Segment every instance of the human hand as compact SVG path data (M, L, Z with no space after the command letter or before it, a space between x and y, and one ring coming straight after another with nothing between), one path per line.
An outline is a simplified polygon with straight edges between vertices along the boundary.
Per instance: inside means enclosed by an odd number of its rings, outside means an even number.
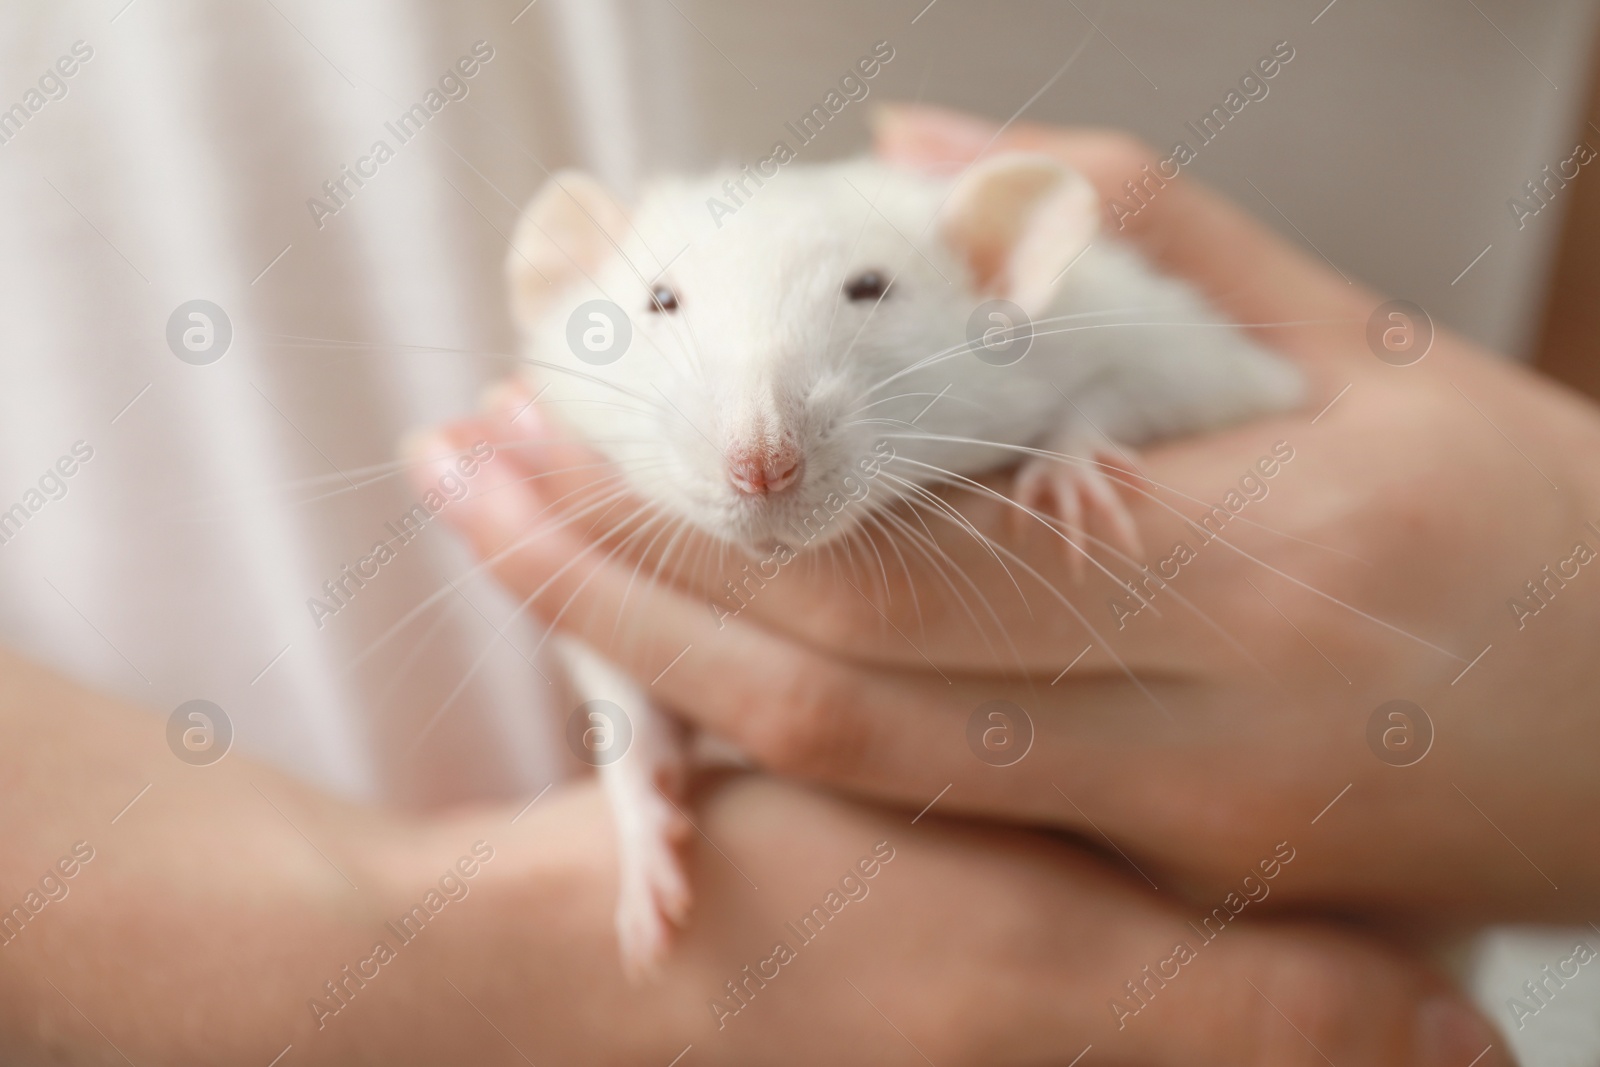
M0 1058L6 1062L395 1064L668 1063L693 1043L693 1063L923 1063L924 1052L943 1065L1067 1062L1094 1042L1096 1062L1242 1065L1322 1062L1307 1040L1346 1063L1464 1065L1492 1040L1483 1023L1425 972L1350 936L1245 921L1210 945L1192 933L1182 913L1080 853L1024 833L919 820L751 775L710 784L696 796L691 864L700 903L658 982L632 986L623 979L612 922L617 860L609 806L593 781L559 787L533 804L489 805L431 817L402 817L328 796L236 754L196 767L168 752L160 718L94 695L0 652L0 725L11 742L0 751L0 901L29 909L0 932ZM749 965L768 974L731 1018L707 1008ZM788 930L820 903L828 916L810 944ZM1144 1005L1129 996L1120 1018L1108 1005L1134 980L1147 985ZM1194 957L1150 980L1183 939ZM763 966L778 939L790 942L796 958ZM41 882L68 849L79 862Z
M1574 541L1600 547L1600 486L1587 460L1600 448L1600 423L1590 405L1441 331L1423 361L1401 368L1374 359L1365 332L1380 299L1342 280L1186 178L1167 184L1126 228L1159 267L1186 278L1239 323L1260 324L1259 337L1302 365L1311 382L1311 409L1156 448L1143 457L1153 488L1130 501L1161 583L1140 584L1147 606L1120 584L1146 574L1116 561L1078 585L1053 534L1016 528L1010 504L979 493L949 495L963 525L930 521L923 549L867 534L854 543L851 568L809 556L735 602L724 583L742 580L738 560L674 538L663 585L644 589L662 562L582 511L595 460L510 393L487 422L446 435L498 440L505 486L451 513L511 590L624 665L683 716L731 740L766 767L898 802L1066 826L1127 851L1152 876L1209 898L1234 884L1267 841L1293 840L1302 857L1276 900L1444 917L1576 917L1600 889L1600 840L1585 814L1598 810L1600 663L1590 652L1600 613L1600 589L1583 569L1530 618L1507 608L1530 580L1573 556ZM1119 135L1015 127L991 147L1051 152L1078 168L1109 198L1152 157ZM990 128L942 113L898 111L880 130L880 153L908 165L959 165L987 146ZM1027 709L1035 735L1025 760L1003 769L979 759L966 741L974 709L996 699ZM1420 703L1438 733L1424 759L1410 766L1382 743L1406 732L1376 711L1394 698ZM1196 523L1224 500L1237 515L1212 539ZM1172 567L1180 541L1193 557Z
M509 1044L534 1062L666 1063L692 1044L696 1064L979 1065L1070 1063L1091 1044L1095 1063L1226 1067L1339 1063L1466 1067L1493 1045L1479 1067L1508 1063L1493 1033L1435 977L1360 939L1307 925L1244 922L1209 943L1196 934L1184 911L1083 853L1032 834L908 817L763 777L741 776L713 783L697 796L690 864L698 904L657 981L642 987L623 982L610 929L615 880L612 820L603 796L589 783L550 794L517 829L525 871L503 866L480 886L481 900L427 944L417 970L446 977L503 1032L503 1040L480 1026L475 1063L519 1063ZM469 815L441 831L447 842L489 833ZM838 909L817 932L797 925L817 907ZM532 933L556 932L557 946Z

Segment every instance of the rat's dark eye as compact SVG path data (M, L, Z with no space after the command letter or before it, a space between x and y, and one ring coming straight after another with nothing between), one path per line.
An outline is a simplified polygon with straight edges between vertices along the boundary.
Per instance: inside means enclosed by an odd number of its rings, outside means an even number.
M652 312L672 312L677 310L679 306L678 297L674 290L667 286L662 285L655 287L652 291L648 310Z
M878 300L886 294L889 288L888 280L878 271L868 270L848 281L844 289L845 295L852 301Z

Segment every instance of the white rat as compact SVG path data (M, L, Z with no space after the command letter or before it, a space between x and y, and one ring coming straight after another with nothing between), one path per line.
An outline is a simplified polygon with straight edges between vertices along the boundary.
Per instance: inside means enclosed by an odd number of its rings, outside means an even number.
M1100 201L1086 179L1048 157L1008 153L986 159L954 179L939 179L867 161L785 169L763 180L749 171L655 182L628 211L583 173L554 175L525 211L507 262L529 372L570 429L616 463L635 495L727 542L756 549L789 542L858 478L872 457L909 483L937 485L941 471L968 476L1021 461L1012 495L1018 503L1057 521L1081 561L1089 527L1102 529L1107 550L1138 555L1136 531L1117 490L1128 447L1298 406L1304 393L1300 373L1229 326L1186 285L1155 273L1132 247L1099 233ZM624 963L632 975L651 970L688 907L689 891L673 842L685 829L674 791L685 764L683 732L631 681L581 644L562 641L559 655L577 699L609 699L624 709L634 728L630 750L599 769L619 826L621 873L616 921ZM846 507L823 533L835 538L861 520ZM903 494L876 493L871 506Z

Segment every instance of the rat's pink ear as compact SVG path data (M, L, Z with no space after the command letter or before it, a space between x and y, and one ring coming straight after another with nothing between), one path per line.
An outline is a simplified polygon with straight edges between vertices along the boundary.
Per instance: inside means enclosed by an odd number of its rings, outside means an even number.
M583 172L569 170L556 173L543 186L523 212L506 262L514 314L521 324L532 324L561 289L584 275L593 276L629 227L626 215L601 184Z
M945 242L967 262L978 292L1011 300L1033 315L1045 311L1063 271L1089 244L1099 226L1099 201L1091 184L1075 171L1048 156L1025 153L1004 153L980 162L963 175L941 212L940 226Z

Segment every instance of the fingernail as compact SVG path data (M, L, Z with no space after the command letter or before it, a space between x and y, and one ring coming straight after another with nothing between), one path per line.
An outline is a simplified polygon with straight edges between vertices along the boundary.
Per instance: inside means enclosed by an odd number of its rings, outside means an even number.
M1502 1039L1475 1010L1454 997L1440 996L1425 1003L1419 1013L1417 1024L1417 1061L1420 1067L1504 1067L1512 1062L1502 1050Z
M408 474L411 485L423 507L480 544L505 536L506 531L528 525L537 510L533 494L517 467L495 462L499 453L483 458L481 427L461 423L419 433L407 441Z

